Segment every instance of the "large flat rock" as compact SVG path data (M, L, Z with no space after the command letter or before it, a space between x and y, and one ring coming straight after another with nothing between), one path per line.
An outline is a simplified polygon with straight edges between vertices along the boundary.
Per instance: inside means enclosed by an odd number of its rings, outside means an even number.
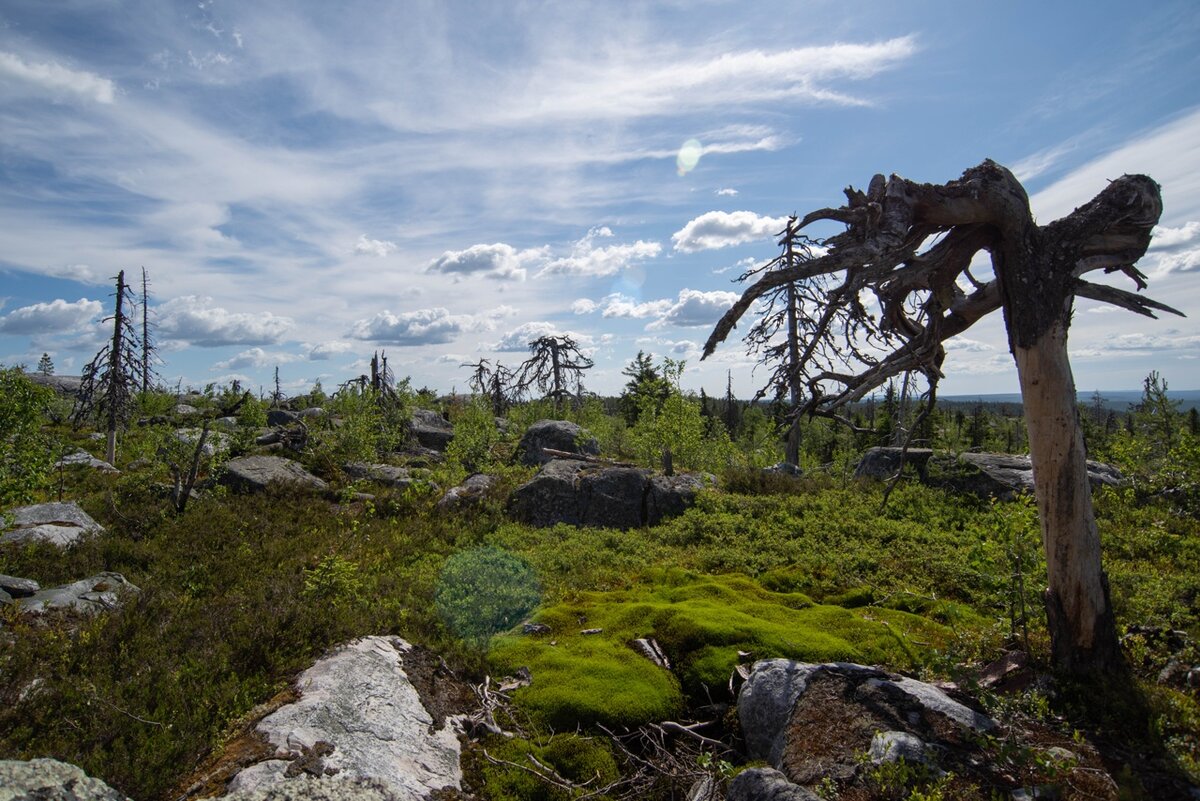
M461 788L460 744L450 722L438 729L405 671L404 660L412 646L397 638L367 637L348 644L314 664L297 678L295 686L301 698L264 718L257 727L281 756L243 769L229 784L230 793L240 794L277 789L285 793L305 786L309 777L334 773L343 780L369 782L400 799L416 801L443 787Z
M225 464L221 482L235 490L247 492L261 492L273 484L287 485L319 492L327 490L328 486L326 482L310 473L295 461L280 457L259 455L242 457L230 460Z
M103 532L103 528L77 505L74 501L30 505L16 508L0 516L0 524L5 525L5 531L0 536L0 542L46 542L63 547L75 544L83 537Z
M23 611L38 614L55 609L69 610L85 614L93 614L114 609L120 605L122 594L139 592L139 588L127 581L121 573L105 572L62 586L39 590L31 595L17 599L16 603Z
M115 790L101 780L90 777L79 767L53 759L40 758L26 761L10 760L0 760L0 801L129 801L126 796Z

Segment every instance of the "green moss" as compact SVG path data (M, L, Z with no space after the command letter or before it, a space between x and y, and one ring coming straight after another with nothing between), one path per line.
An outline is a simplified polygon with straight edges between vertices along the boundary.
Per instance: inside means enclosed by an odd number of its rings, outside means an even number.
M541 609L535 620L550 626L552 633L538 638L512 634L496 639L492 657L506 670L529 666L534 684L516 693L516 700L536 717L556 727L593 724L630 725L663 718L675 712L687 696L702 700L726 684L742 650L755 658L786 657L809 661L854 661L912 668L923 657L912 641L945 642L949 633L937 624L905 612L879 609L859 610L817 605L800 593L773 593L745 576L702 576L678 570L651 571L644 583L629 590L579 594L574 600ZM673 663L673 672L662 670L633 650L629 641L646 636L659 641ZM584 629L602 628L600 634L581 634Z
M573 783L594 788L610 784L620 776L617 764L608 741L574 734L558 734L541 743L521 738L493 739L486 744L487 753L496 761L510 764L496 764L485 759L476 761L482 780L480 789L489 801L565 801L573 796L565 790L539 779L531 772L534 767L531 757ZM600 801L608 796L592 796Z

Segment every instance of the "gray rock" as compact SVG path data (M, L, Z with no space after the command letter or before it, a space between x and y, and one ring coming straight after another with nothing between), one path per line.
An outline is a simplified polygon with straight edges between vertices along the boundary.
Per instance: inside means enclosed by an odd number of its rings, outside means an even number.
M417 409L412 412L411 425L411 432L419 444L423 447L438 451L445 451L454 435L453 426L441 416L439 412L423 409Z
M268 430L255 438L255 445L264 446L280 443L283 438L283 434L279 431Z
M5 605L11 604L14 599L7 591L0 587L0 606Z
M786 475L796 477L802 476L803 470L797 465L784 461L775 464L763 469L765 473Z
M273 759L241 771L229 787L235 793L281 791L290 795L254 796L234 795L238 798L309 798L299 794L313 785L308 777L288 774L336 772L340 780L369 782L401 799L421 799L440 787L461 788L460 744L451 724L438 730L404 671L404 655L412 646L395 638L367 637L348 644L313 665L295 680L300 699L265 717L256 727L277 750L291 755L288 760ZM304 772L288 768L299 760L305 760Z
M541 466L556 458L544 453L545 448L581 455L599 455L599 443L579 426L568 421L550 420L541 420L530 425L518 443L517 456L521 464L532 466Z
M328 487L327 483L310 473L297 463L284 457L267 456L247 456L227 461L220 482L236 491L253 492L263 491L273 483L283 484L315 491L325 491Z
M395 795L379 787L376 783L352 779L338 775L315 777L307 776L260 789L234 791L220 797L224 801L399 801ZM290 763L273 759L243 772L247 774L255 768L270 765L272 774L277 770L282 773Z
M122 592L138 593L140 589L127 581L121 573L105 572L65 585L38 591L32 595L18 600L17 605L24 611L34 614L40 614L48 610L61 609L90 614L112 610L120 605Z
M869 688L879 688L893 695L897 691L907 696L926 710L950 719L962 727L982 732L990 731L998 725L993 719L966 706L952 699L938 688L926 683L905 677L897 679L868 679L864 685Z
M739 691L738 714L750 758L766 760L771 764L778 764L785 745L786 726L796 702L806 689L811 678L822 671L835 670L841 673L866 677L881 677L887 675L873 668L847 663L812 664L783 659L772 659L755 662L751 675Z
M229 416L214 419L211 426L226 431L236 431L240 426L240 422L237 417Z
M876 732L871 742L867 755L872 764L878 765L903 760L910 764L926 764L928 760L925 742L911 733L897 731Z
M126 796L113 789L101 780L89 777L84 771L76 766L53 759L42 758L26 761L0 760L0 801L129 801Z
M496 477L485 474L477 473L470 476L461 484L448 490L437 503L437 508L443 511L457 510L467 506L478 504L496 484Z
M205 444L202 450L202 456L209 458L214 457L219 450L228 450L230 443L230 437L225 433L210 430L205 440ZM203 429L189 428L176 430L173 436L177 441L194 450Z
M26 373L26 377L34 384L51 388L57 393L63 395L76 395L82 383L82 378L78 376L46 375L35 373Z
M53 467L80 466L111 473L121 472L111 464L95 457L81 449L62 457ZM101 434L101 439L105 436Z
M806 788L790 782L784 774L774 769L759 767L746 770L738 774L730 783L726 797L727 801L821 801L820 797Z
M289 410L283 409L271 409L267 411L267 424L270 426L284 426L296 422L299 418L298 414Z
M31 505L17 508L0 516L0 522L7 528L0 538L0 542L42 541L64 547L75 543L85 536L100 533L105 530L72 501Z
M192 416L200 413L200 410L193 406L185 403L179 403L173 409L173 413L177 416Z
M399 488L410 486L415 480L409 469L392 465L377 463L350 462L342 466L345 473L353 478L366 480Z
M509 502L509 513L518 520L540 528L565 522L570 525L625 529L656 524L667 517L679 514L694 502L696 493L712 478L702 474L686 474L670 477L653 476L650 470L622 467L607 467L570 459L556 459L546 463L535 477L514 491Z
M647 525L656 525L665 520L680 515L694 504L697 494L703 489L714 486L716 482L715 476L705 473L686 473L673 476L657 475L651 478L646 504L645 520Z
M324 409L320 407L309 407L299 411L298 415L301 419L310 420L322 417L324 414Z
M5 575L0 575L0 589L6 592L13 598L18 598L31 596L40 590L40 586L37 582L30 579L16 577Z
M865 452L854 472L856 478L871 478L888 481L900 468L902 449L898 447L872 447ZM926 466L933 453L931 449L917 448L910 448L904 456L904 465L911 465L923 479L926 474Z

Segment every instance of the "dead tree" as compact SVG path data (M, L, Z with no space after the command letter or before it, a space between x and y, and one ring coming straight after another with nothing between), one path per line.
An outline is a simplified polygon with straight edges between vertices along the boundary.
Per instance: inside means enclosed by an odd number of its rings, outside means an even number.
M493 367L485 358L476 363L464 363L459 366L472 368L472 374L468 384L473 391L489 399L494 417L501 417L514 400L512 394L513 372L497 361Z
M593 361L581 353L576 342L567 335L557 336L543 336L529 343L531 357L520 365L514 386L522 394L535 386L545 397L552 399L559 410L567 399L582 395L582 375L584 371L593 367Z
M153 361L155 356L155 349L151 333L153 328L149 320L148 279L147 272L143 266L142 271L142 294L141 303L142 321L141 344L141 392L148 393L156 376L152 368Z
M129 310L134 304L132 291L124 279L124 271L120 271L116 278L115 305L114 314L103 321L113 323L112 339L84 369L72 416L76 425L98 414L107 432L106 461L112 464L115 460L117 432L126 425L132 413L140 369L140 343Z
M760 316L745 337L749 353L771 369L767 382L754 396L755 403L771 392L780 403L786 395L793 413L787 435L785 460L794 465L799 463L800 435L800 416L795 413L803 401L804 391L801 378L801 343L815 327L818 321L815 314L823 299L824 287L818 279L788 281L773 288L760 299ZM770 270L795 269L814 258L813 240L798 233L797 219L794 215L789 218L787 226L779 235L782 253L767 263L746 271L736 280L743 282Z
M1034 222L1025 189L1007 169L988 160L946 184L921 184L896 176L875 175L866 193L847 187L845 206L817 210L802 218L798 230L820 219L843 223L847 230L824 241L828 253L805 263L763 274L719 321L705 345L707 357L758 299L788 281L825 281L823 305L801 355L801 372L808 396L803 412L833 416L893 376L909 370L920 371L936 383L944 357L943 341L962 333L988 313L1002 310L1022 392L1049 580L1045 597L1054 664L1064 672L1093 675L1122 665L1090 493L1074 385L1067 354L1067 333L1075 296L1109 303L1153 318L1155 311L1182 313L1133 292L1084 280L1092 271L1121 272L1143 290L1146 277L1134 266L1148 246L1162 209L1159 185L1144 175L1127 175L1110 182L1096 197L1060 220L1040 226ZM968 270L973 256L981 250L989 253L995 277L980 282ZM869 313L861 298L868 292L879 302L879 316ZM922 244L935 235L941 238L922 252Z

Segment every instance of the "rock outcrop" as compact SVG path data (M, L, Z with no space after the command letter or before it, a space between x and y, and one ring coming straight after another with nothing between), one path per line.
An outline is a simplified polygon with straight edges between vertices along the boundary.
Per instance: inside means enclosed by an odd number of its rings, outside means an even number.
M115 609L121 604L123 594L140 592L139 588L127 581L121 573L105 572L65 585L37 591L28 596L19 598L14 603L24 611L35 614L57 609L72 611L85 614L94 614Z
M715 482L711 475L687 474L668 477L655 475L649 470L626 467L608 467L570 459L556 459L545 464L534 478L514 491L509 501L509 513L514 519L539 527L565 523L572 525L625 529L656 524L669 517L681 513L693 504L698 490Z
M53 759L42 758L26 761L0 760L0 801L130 801L127 797L100 780L90 777L79 767Z
M220 482L236 491L249 492L262 492L273 483L319 492L327 490L328 486L326 482L310 473L299 464L291 460L275 456L246 456L227 461Z
M72 501L30 505L16 508L0 517L0 522L7 527L0 537L0 542L20 542L33 541L46 542L63 547L73 545L83 537L103 532L103 528Z
M351 462L343 465L343 469L347 475L357 479L365 480L401 489L408 487L428 476L428 471L419 469L400 467L392 465L375 463Z
M517 447L516 455L521 464L529 466L539 466L544 465L557 457L545 453L546 449L581 455L599 455L599 443L586 431L576 424L568 421L552 420L541 420L530 425L523 435Z
M1034 493L1032 464L1029 455L963 452L958 454L913 448L904 457L905 466L910 465L924 483L986 498L995 497L1002 500L1012 500L1018 493ZM892 447L874 447L865 452L856 469L855 476L888 480L899 470L901 449ZM1101 462L1088 461L1087 466L1090 484L1094 490L1102 486L1120 486L1125 479L1117 468Z
M373 785L379 792L415 801L443 788L461 788L460 745L451 721L435 722L405 670L405 658L413 647L397 638L367 637L343 646L302 673L294 683L300 698L265 717L255 728L277 749L276 757L242 769L229 784L230 798L315 798L302 793L316 784L312 779L335 787L346 782ZM249 795L264 792L274 793L269 796ZM321 778L336 775L336 780Z
M454 436L454 426L444 419L438 412L425 409L417 409L412 412L411 425L411 432L418 443L423 447L438 451L445 451Z
M114 473L121 472L111 464L94 456L81 449L64 456L54 464L55 468L76 466L99 470L103 472Z
M463 483L448 490L437 503L437 508L442 511L453 511L478 504L496 484L496 477L479 472L468 477Z

